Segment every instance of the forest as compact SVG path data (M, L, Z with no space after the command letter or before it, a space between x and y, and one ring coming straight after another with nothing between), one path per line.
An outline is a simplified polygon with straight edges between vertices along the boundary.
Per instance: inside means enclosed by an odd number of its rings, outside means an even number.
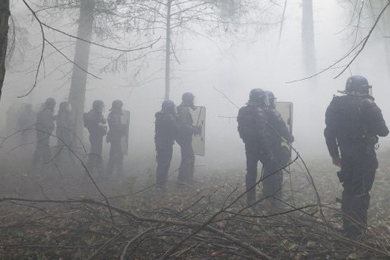
M69 260L213 259L362 259L390 259L390 190L390 139L382 136L375 146L378 163L368 211L368 224L365 233L356 240L343 236L342 185L336 175L340 169L333 164L324 138L325 112L333 97L346 89L346 82L353 75L365 76L372 87L372 94L386 122L390 123L390 0L330 0L324 1L302 0L0 0L0 259ZM295 141L283 143L291 154L290 159L277 172L282 172L282 196L277 198L280 207L274 207L271 198L260 195L264 189L265 169L259 162L255 188L259 196L254 206L247 203L245 146L237 130L238 110L247 104L251 89L258 88L273 92L279 104L288 104L288 111L283 116ZM165 101L172 100L177 107L184 101L184 93L191 93L200 114L193 115L194 125L202 129L196 140L201 148L195 147L194 180L189 183L180 183L181 153L179 142L175 140L166 189L161 189L156 174L156 139L157 115ZM90 165L94 155L92 133L86 121L89 112L101 104L102 128L106 131L117 100L127 115L126 134L119 145L124 153L122 173L107 175L114 141L102 137L97 173ZM49 132L38 123L42 111L49 103L53 105L53 128ZM61 127L59 122L63 105L72 120ZM41 134L46 134L45 149L40 141ZM49 152L47 161L39 148ZM42 156L43 162L37 163L36 156ZM62 127L67 130L68 136L60 131Z

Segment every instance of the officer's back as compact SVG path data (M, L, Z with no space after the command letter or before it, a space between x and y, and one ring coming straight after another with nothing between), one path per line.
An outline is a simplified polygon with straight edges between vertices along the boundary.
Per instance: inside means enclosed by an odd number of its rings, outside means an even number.
M330 141L336 139L341 151L344 151L348 153L357 153L364 152L367 142L371 142L376 143L376 136L386 136L389 132L389 131L383 118L381 111L374 101L373 97L369 95L368 88L357 88L359 82L353 82L354 86L353 90L348 90L348 81L346 89L343 96L335 96L328 107L325 115L327 128L325 130L325 135L331 155L336 155L336 144ZM356 76L351 78L351 80L363 80ZM348 149L349 147L353 147L353 149Z
M104 103L100 100L95 100L93 103L93 107L89 112L84 114L84 125L88 130L90 134L90 138L93 137L101 137L101 138L106 134L107 128L103 125L107 122L106 121L103 116L102 111L103 113Z
M255 89L251 91L250 99L245 107L240 108L239 113L237 118L238 126L238 131L240 136L243 140L245 144L251 144L258 145L264 148L269 148L269 144L267 140L267 119L263 104L264 102L259 99L263 98L264 94L260 95L261 94L257 95Z
M178 120L176 116L174 104L172 105L166 107L168 108L164 108L164 102L163 105L163 109L155 114L156 121L155 122L155 141L156 147L172 146L177 136L179 127L178 124Z

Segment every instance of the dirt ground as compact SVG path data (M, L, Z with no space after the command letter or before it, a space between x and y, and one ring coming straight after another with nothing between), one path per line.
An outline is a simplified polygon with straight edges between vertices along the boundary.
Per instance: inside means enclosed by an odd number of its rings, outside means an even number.
M330 162L325 160L313 160L306 162L309 172L305 168L305 164L299 159L290 166L284 175L283 205L276 208L264 198L255 207L247 208L245 201L244 181L245 171L238 169L230 170L220 169L208 170L196 169L196 181L192 186L175 183L177 172L172 169L168 191L164 192L155 188L155 177L153 171L128 174L121 178L100 177L93 174L89 177L79 162L74 165L45 165L38 167L31 167L28 156L22 157L3 155L0 188L0 259L291 259L390 259L390 215L388 204L390 193L388 186L390 179L390 166L386 152L379 155L381 166L378 170L370 207L370 226L366 235L357 241L351 241L342 237L340 206L335 199L341 195L341 188ZM261 182L256 189L261 195Z

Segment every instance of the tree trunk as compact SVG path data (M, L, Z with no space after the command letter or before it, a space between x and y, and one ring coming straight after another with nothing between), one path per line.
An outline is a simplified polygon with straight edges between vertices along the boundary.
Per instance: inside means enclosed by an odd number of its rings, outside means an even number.
M8 22L10 14L9 4L9 0L0 0L0 99L1 97L2 89L5 76L5 72L6 54L7 50L8 30Z
M384 36L385 38L383 42L384 42L387 62L388 72L390 68L390 13L387 9L387 12L384 14L382 22L382 27L384 32ZM387 4L385 3L382 5L384 6Z
M70 91L69 96L69 101L71 104L75 114L76 134L81 138L83 138L82 133L82 124L84 110L87 80L87 75L86 71L88 71L90 47L91 46L90 42L92 38L92 31L94 16L95 0L82 0L81 3L77 37L79 38L76 43L75 55L73 69ZM80 40L81 38L89 42L87 42Z
M313 11L313 7L312 0L302 0L302 49L303 61L305 68L306 72L311 75L315 73L316 69L315 46L314 30Z
M167 5L166 27L166 45L165 70L165 100L169 99L170 93L170 70L171 44L171 10L172 0L168 0Z

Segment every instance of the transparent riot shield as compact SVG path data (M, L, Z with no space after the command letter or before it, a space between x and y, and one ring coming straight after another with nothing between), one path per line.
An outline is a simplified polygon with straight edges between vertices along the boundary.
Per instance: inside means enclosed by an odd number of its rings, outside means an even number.
M129 132L130 116L130 111L126 110L122 110L121 121L122 124L124 129L125 135L122 136L121 144L123 153L126 155L128 154L128 136Z
M293 130L293 103L291 102L276 102L276 109L280 114L282 118L286 124L291 134L292 134ZM282 146L283 146L287 147L291 155L291 147L284 141L282 142Z
M192 145L194 152L195 155L204 156L205 154L205 126L206 112L206 108L202 106L198 106L195 110L190 109L190 112L192 116L193 120L193 125L195 126L199 126L203 129L202 130L200 135L194 135L192 141Z

